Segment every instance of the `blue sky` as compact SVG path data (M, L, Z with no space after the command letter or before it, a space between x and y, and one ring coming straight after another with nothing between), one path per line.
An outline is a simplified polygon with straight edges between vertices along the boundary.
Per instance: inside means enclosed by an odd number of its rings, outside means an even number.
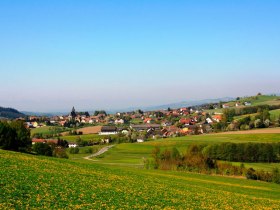
M30 111L63 111L71 109L73 105L79 110L107 109L154 105L197 99L252 95L258 92L269 93L279 92L280 72L280 1L237 0L233 1L206 1L201 0L185 1L144 0L140 1L109 1L101 0L97 1L73 0L57 1L53 0L39 1L14 1L0 1L0 106L7 106Z

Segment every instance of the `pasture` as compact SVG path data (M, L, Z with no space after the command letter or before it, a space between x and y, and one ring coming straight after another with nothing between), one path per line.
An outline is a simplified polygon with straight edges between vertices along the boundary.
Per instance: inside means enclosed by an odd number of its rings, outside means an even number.
M200 135L179 137L175 138L171 138L161 139L153 141L149 141L142 143L130 143L118 144L114 147L104 154L93 159L99 162L103 163L115 165L120 165L138 167L143 165L143 160L151 157L151 153L155 146L160 146L161 150L168 149L175 147L182 153L186 151L189 145L194 144L210 144L228 142L236 143L255 142L280 142L280 133L249 134L227 134L222 134Z
M58 126L45 126L41 127L35 128L30 129L31 136L35 134L41 134L45 135L46 134L50 135L59 134L63 132L69 131L70 129Z
M83 135L74 135L62 136L61 139L66 140L70 142L76 142L79 138L85 141L90 141L97 142L101 139L105 137L103 136L101 136L97 134L87 134Z
M280 205L280 190L279 185L270 183L249 180L218 176L212 176L182 172L138 169L96 164L92 161L84 162L77 162L69 160L36 156L11 152L0 150L0 209L47 209L117 209L121 208L126 209L179 209L278 209Z

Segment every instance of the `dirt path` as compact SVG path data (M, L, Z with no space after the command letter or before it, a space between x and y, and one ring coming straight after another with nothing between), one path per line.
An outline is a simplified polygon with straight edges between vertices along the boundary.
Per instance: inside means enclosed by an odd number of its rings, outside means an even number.
M95 157L100 155L106 152L111 148L116 145L109 145L111 146L107 146L103 148L97 152L88 156L84 157L84 159L91 160L92 157Z

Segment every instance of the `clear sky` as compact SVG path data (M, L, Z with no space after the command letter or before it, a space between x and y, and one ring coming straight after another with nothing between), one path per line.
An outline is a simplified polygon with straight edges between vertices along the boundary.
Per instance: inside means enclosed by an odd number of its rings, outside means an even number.
M139 1L129 0L118 1L108 0L58 0L33 1L29 0L11 0L9 1L0 1L0 106L13 107L20 110L37 111L61 111L70 110L73 105L79 110L87 110L121 108L136 106L158 105L192 99L219 98L217 97L254 95L258 92L269 93L280 93L280 0L236 0L232 1L204 0L143 0Z

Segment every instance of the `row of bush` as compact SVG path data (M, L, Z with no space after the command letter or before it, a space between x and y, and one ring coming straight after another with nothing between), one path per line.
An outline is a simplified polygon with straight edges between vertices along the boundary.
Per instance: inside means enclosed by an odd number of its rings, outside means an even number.
M202 145L191 145L188 149L186 153L180 154L178 150L174 147L172 150L166 149L162 152L159 147L155 147L152 153L153 159L149 160L149 159L144 160L144 164L147 169L154 168L154 169L171 170L181 170L199 173L212 174L228 175L237 176L245 176L249 179L256 179L264 181L271 182L280 183L280 174L278 169L276 169L271 172L257 171L251 168L247 169L245 168L242 162L239 167L228 162L223 162L209 157L203 152L204 146Z
M77 154L81 152L81 153L88 154L92 154L94 151L93 147L89 147L83 148L80 152L80 148L76 147L71 147L73 148L69 148L69 153L72 154Z
M255 106L251 106L235 109L234 108L235 112L235 116L250 114L257 113L259 109L266 110L264 109L271 110L280 109L280 105L259 105Z
M254 170L253 168L249 168L247 171L246 176L247 179L260 180L260 181L273 182L279 184L280 184L280 172L278 168L275 168L271 171L273 172L266 172L262 170L258 171Z
M202 152L204 155L212 159L229 161L244 162L280 162L280 143L249 143L227 143L213 144L203 147Z
M66 152L66 147L69 145L65 145L65 147L61 145L53 143L35 143L32 147L32 152L33 152L38 155L51 156L61 158L68 158L68 156Z

